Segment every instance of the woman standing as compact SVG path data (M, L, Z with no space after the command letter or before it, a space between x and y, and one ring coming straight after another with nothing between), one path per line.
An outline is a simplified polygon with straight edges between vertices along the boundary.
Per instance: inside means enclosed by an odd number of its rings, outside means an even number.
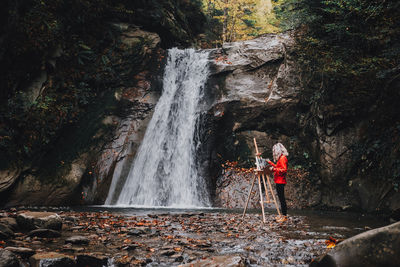
M285 147L281 143L277 143L272 147L273 159L278 163L274 164L273 162L269 161L267 162L272 166L271 168L274 174L274 180L276 187L277 192L281 205L281 209L283 217L279 219L280 223L287 220L287 209L285 197L284 192L284 188L286 184L286 179L288 159L287 160L288 153Z

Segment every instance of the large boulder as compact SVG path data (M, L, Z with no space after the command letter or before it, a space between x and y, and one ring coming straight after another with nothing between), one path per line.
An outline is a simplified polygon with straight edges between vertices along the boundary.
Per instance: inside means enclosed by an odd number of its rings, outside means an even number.
M23 176L23 179L19 179L15 184L10 196L7 201L7 206L28 205L61 205L66 203L76 191L82 180L82 178L89 163L89 155L86 153L82 153L75 158L68 166L63 166L65 173L61 176L51 181L46 181L39 179L36 175L30 174Z
M62 219L57 213L47 212L26 212L18 214L17 219L18 224L20 228L20 229L24 230L45 229L50 229L54 230L59 231L62 229Z
M15 254L9 251L4 249L0 249L0 267L18 267L22 266L20 262Z
M343 241L328 253L317 260L312 262L309 266L340 267L373 266L399 266L400 260L400 222L394 224L365 232Z
M5 250L7 250L18 255L23 258L28 258L33 255L35 254L35 252L34 250L30 248L20 247L5 247Z
M63 267L76 266L74 259L72 256L51 252L47 252L43 253L38 253L30 257L29 261L31 266L34 267L39 267L43 266L50 267Z

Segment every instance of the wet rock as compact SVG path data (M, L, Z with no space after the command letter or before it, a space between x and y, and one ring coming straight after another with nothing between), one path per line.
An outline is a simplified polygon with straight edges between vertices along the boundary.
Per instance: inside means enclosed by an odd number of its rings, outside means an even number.
M61 233L57 231L50 229L37 229L30 231L28 234L29 237L33 237L50 238L56 238L61 236Z
M143 227L138 227L134 229L129 231L128 234L128 235L135 236L139 236L151 233L151 229Z
M134 250L138 248L140 246L136 244L129 244L131 245L124 246L123 245L122 250Z
M166 250L164 251L163 251L159 254L162 256L166 256L168 257L174 255L176 252L173 250Z
M343 241L328 253L310 264L310 266L324 266L328 267L339 266L347 267L356 266L399 266L400 260L400 222L394 224L365 232Z
M6 190L12 185L13 185L19 176L21 172L22 171L18 168L11 168L9 169L0 171L0 192L2 192Z
M22 266L16 255L10 251L4 249L0 249L0 267L18 267Z
M74 216L67 216L63 218L64 220L64 221L72 223L76 223L78 220L78 218Z
M11 238L14 236L14 232L12 231L8 225L2 224L0 222L0 239L4 239L3 240Z
M40 228L45 229L50 229L60 231L62 227L62 219L58 214L50 212L24 212L26 213L22 213L17 216L16 220L20 229L25 230L31 230Z
M4 218L0 218L0 224L2 224L7 225L10 229L14 231L17 230L18 226L16 219L11 217L2 217Z
M22 247L7 247L4 249L12 252L22 257L23 258L28 258L36 253L35 252L33 249Z
M30 257L29 261L31 265L31 267L40 267L44 266L49 267L63 267L76 266L73 257L67 255L51 252L49 252L44 253L38 253Z
M206 267L204 266L211 267L225 266L228 267L244 267L246 266L245 261L241 256L233 255L228 255L226 256L217 256L202 260L191 262L187 264L181 265L183 267Z
M172 255L171 258L172 260L173 258L174 262L183 262L184 258L182 255Z
M77 255L76 258L76 262L78 267L93 266L107 266L108 258L103 256L97 256L85 254L81 254L83 255Z
M81 236L74 236L67 238L65 241L65 243L69 243L77 245L84 245L89 243L89 239L87 237Z

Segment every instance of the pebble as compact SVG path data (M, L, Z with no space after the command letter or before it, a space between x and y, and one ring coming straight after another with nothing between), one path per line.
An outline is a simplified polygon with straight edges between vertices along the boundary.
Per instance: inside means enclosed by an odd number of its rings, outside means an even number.
M82 245L89 244L89 239L87 237L81 236L74 236L67 238L65 241L65 243L69 243L77 245Z

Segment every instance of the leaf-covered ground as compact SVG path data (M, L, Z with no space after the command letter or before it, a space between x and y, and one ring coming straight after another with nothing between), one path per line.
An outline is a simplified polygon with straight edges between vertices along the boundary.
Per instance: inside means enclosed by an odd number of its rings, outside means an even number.
M63 220L63 227L60 238L48 238L30 237L23 233L16 232L14 238L1 242L0 246L27 247L33 249L36 253L43 252L56 252L72 256L83 255L91 255L97 258L109 258L117 266L139 265L164 266L175 266L202 260L214 261L216 256L229 256L218 260L237 259L239 263L254 266L264 266L285 264L294 265L307 265L315 258L323 254L338 241L368 229L366 220L342 217L337 219L331 215L319 216L290 215L286 222L280 223L276 222L274 213L267 213L266 219L267 223L263 224L259 213L246 214L243 221L240 212L210 211L179 212L175 211L161 213L149 210L149 214L138 213L134 216L114 212L102 211L93 212L57 211ZM67 243L66 239L72 236L80 236L90 242L85 245ZM15 216L22 211L5 211L1 214L11 217Z

